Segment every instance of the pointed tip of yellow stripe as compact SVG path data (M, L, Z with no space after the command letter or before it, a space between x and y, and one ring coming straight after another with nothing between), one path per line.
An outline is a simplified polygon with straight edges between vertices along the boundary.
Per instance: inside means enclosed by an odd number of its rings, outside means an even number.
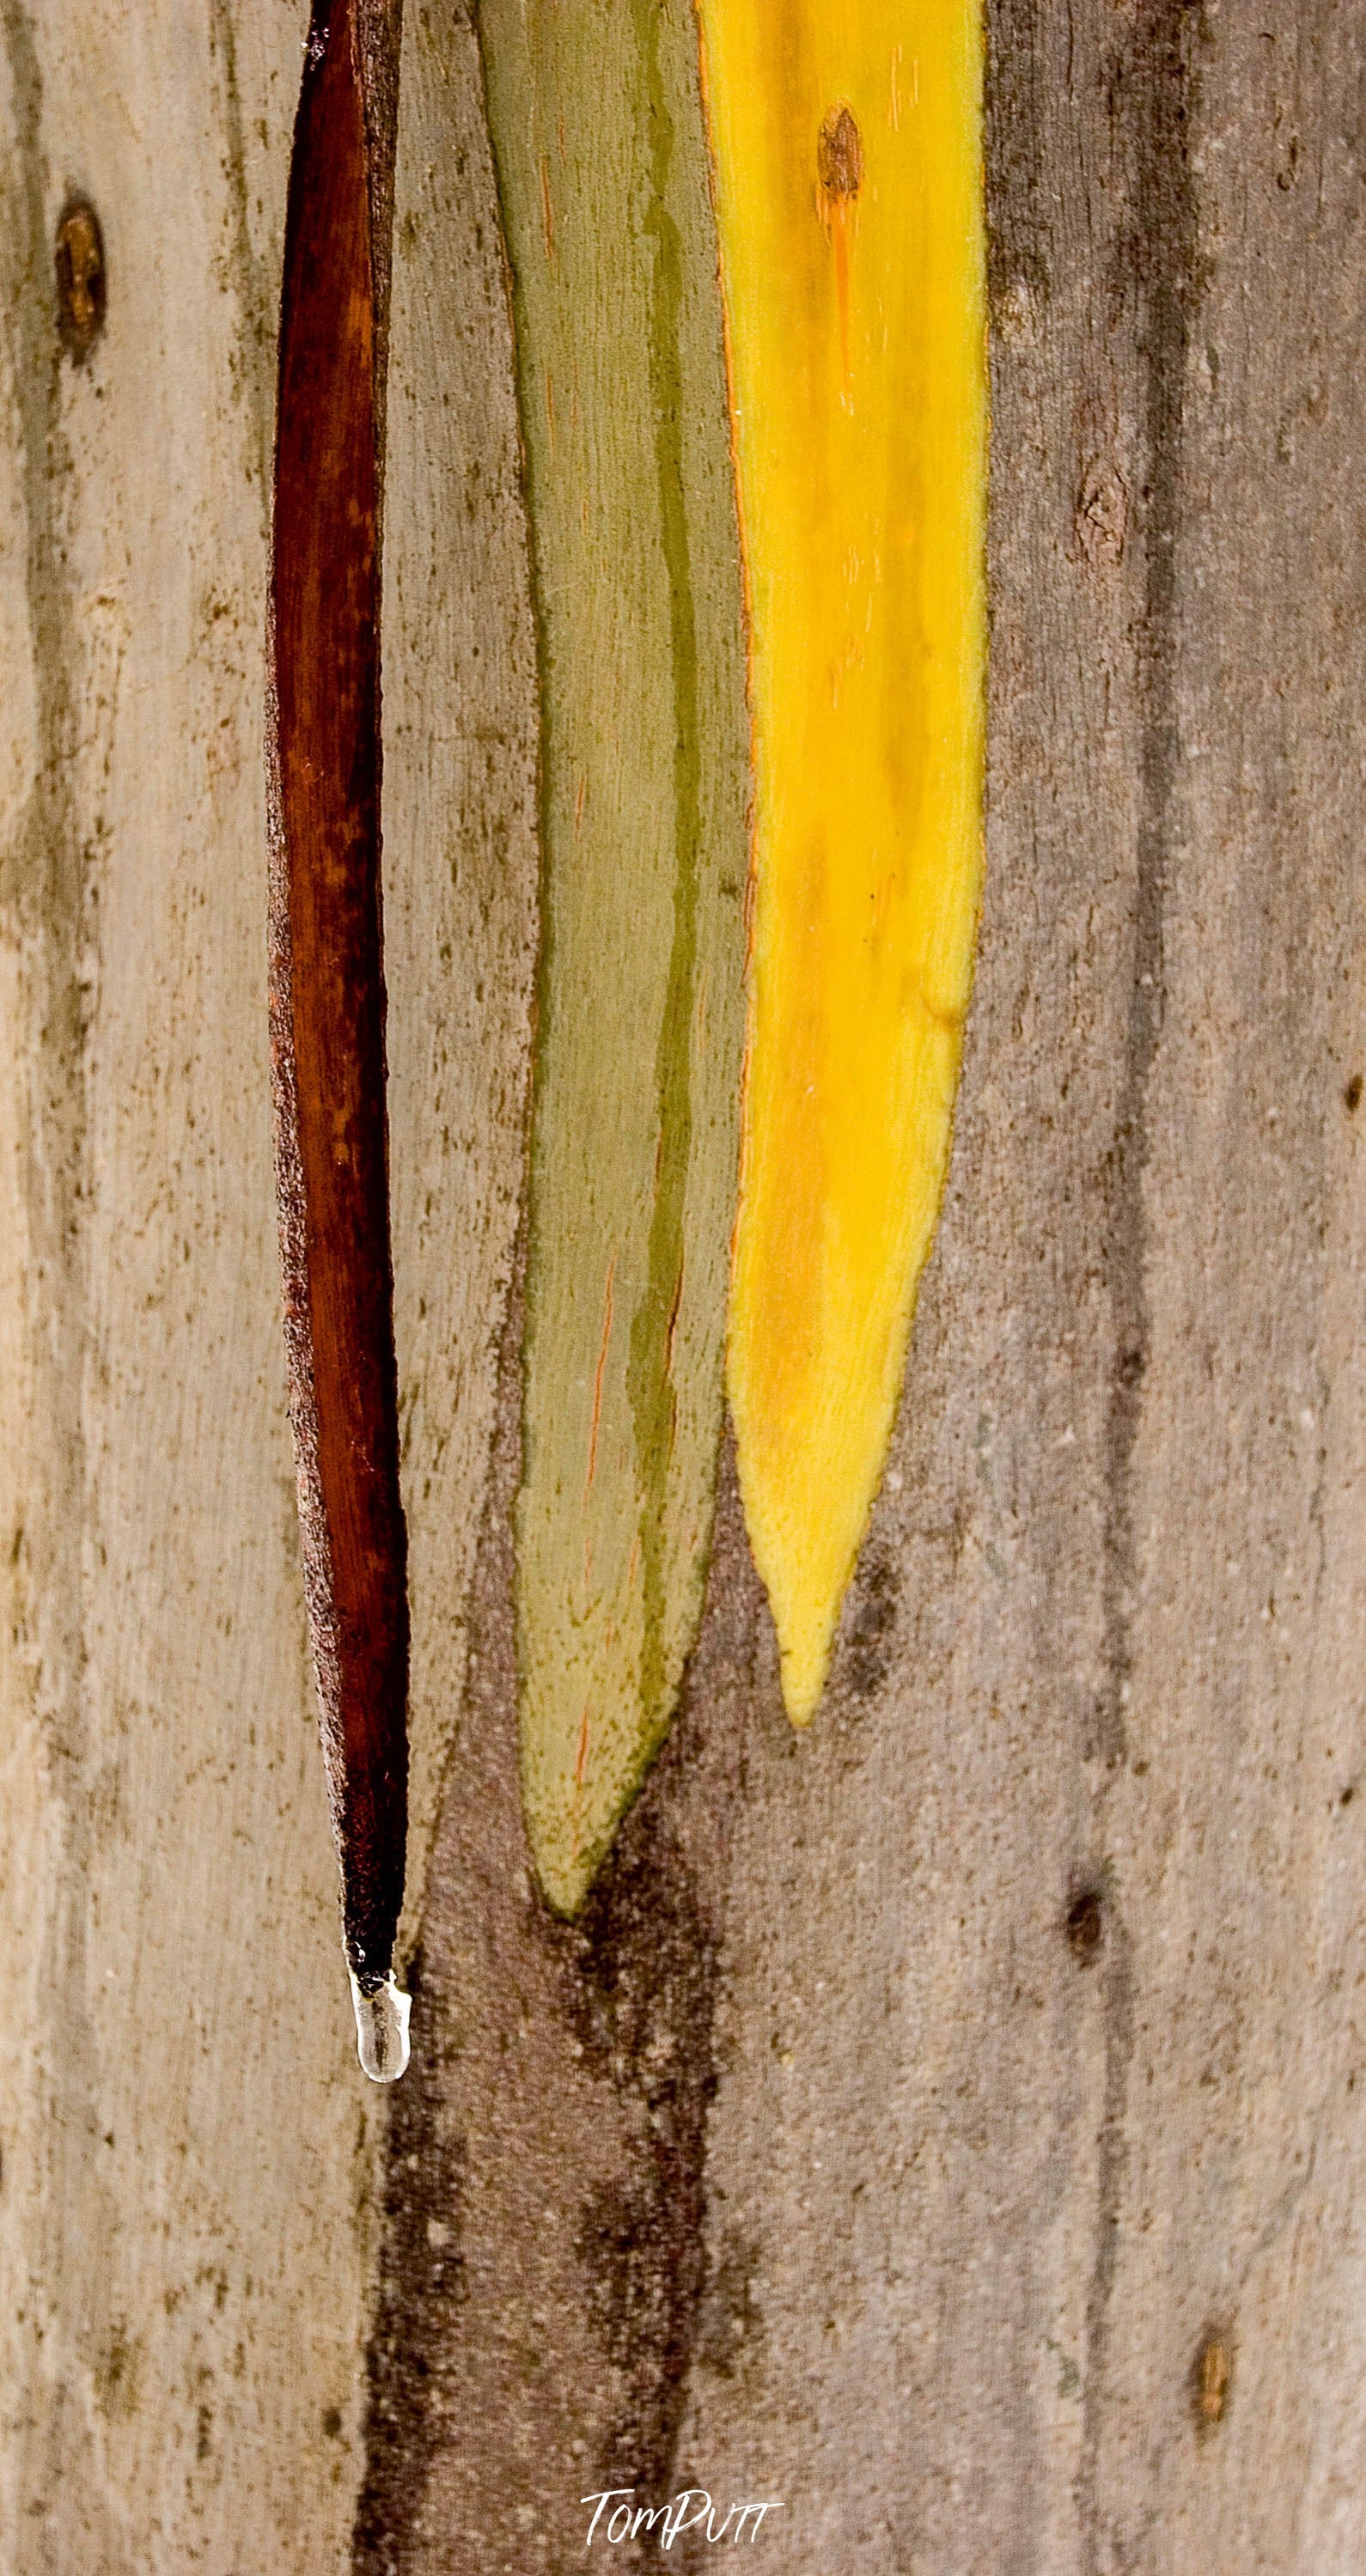
M772 1510L773 1495L753 1485L745 1496L747 1524L757 1567L769 1598L779 1650L781 1688L786 1713L795 1729L804 1730L815 1719L827 1684L842 1605L873 1496L868 1492L858 1526L829 1545L832 1534L828 1521L821 1534L828 1544L812 1546L810 1530L794 1524L792 1514Z
M829 1670L836 1613L814 1625L808 1624L789 1642L780 1635L781 1681L785 1710L793 1726L800 1731L810 1725L817 1712Z

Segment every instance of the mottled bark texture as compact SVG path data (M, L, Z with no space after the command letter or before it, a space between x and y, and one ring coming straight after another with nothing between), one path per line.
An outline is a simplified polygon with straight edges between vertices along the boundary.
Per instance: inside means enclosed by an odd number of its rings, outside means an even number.
M7 1581L0 2247L0 2561L17 2576L565 2570L581 2562L592 2488L782 2498L754 2547L789 2576L1180 2576L1197 2567L1317 2576L1366 2558L1366 2047L1364 2043L1366 1039L1358 819L1366 754L1364 28L1346 0L1270 15L1244 0L996 0L989 25L994 417L988 892L950 1190L918 1320L893 1458L816 1727L793 1736L726 1469L703 1629L672 1738L579 1925L556 1925L531 1891L516 1799L510 1534L518 1461L520 1314L506 1294L523 1177L534 865L535 648L517 466L511 345L473 28L457 0L409 0L396 198L384 673L396 1323L413 1611L415 2066L388 2106L365 2096L336 1965L336 1895L305 1663L272 1245L261 781L266 496L283 201L304 11L5 0L0 791L0 1488ZM52 244L73 195L96 208L108 267L105 329L78 361L58 334Z

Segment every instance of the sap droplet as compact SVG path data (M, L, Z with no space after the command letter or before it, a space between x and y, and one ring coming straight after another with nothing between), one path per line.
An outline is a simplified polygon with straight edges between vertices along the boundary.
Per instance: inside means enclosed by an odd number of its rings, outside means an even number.
M354 1972L350 1978L357 2033L359 2061L367 2077L380 2084L398 2081L409 2063L409 2029L411 1997L399 1991L391 1972L373 1992L364 1991Z

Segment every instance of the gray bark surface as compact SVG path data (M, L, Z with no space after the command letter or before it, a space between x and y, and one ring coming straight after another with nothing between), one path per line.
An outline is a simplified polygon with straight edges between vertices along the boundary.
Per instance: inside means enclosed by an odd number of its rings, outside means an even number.
M386 546L386 803L398 1331L414 1561L414 2068L383 2102L355 2067L304 1641L278 1327L265 1032L262 650L274 315L302 9L5 0L0 22L4 410L0 438L0 1562L5 1565L0 2162L0 2564L18 2576L558 2573L581 2561L591 2489L781 2499L754 2548L800 2576L1180 2576L1193 2567L1318 2576L1366 2561L1366 2050L1363 2046L1366 1075L1358 822L1366 763L1363 330L1366 29L1346 0L1304 0L1291 25L1240 0L993 0L988 135L993 304L992 656L987 892L951 1183L918 1318L894 1451L816 1726L795 1737L726 1466L704 1628L673 1735L579 1925L555 1924L531 1891L517 1803L509 1531L519 1469L518 1224L535 906L535 675L506 306L474 33L460 0L409 0L398 178ZM107 330L78 369L55 337L51 240L69 192L98 207L110 265Z

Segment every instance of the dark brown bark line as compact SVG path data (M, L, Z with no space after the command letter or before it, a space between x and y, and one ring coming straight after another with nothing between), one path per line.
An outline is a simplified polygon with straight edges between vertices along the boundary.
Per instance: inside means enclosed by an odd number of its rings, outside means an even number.
M1139 1578L1132 1492L1150 1334L1145 1176L1149 1157L1149 1090L1161 1038L1164 1006L1164 918L1182 758L1177 691L1181 609L1179 551L1184 513L1185 414L1190 331L1202 289L1198 200L1191 155L1200 88L1194 48L1203 33L1202 12L1191 0L1163 0L1142 17L1130 52L1113 67L1110 108L1131 173L1132 217L1113 286L1116 309L1135 313L1141 389L1143 600L1137 655L1140 721L1137 842L1128 1020L1112 1168L1106 1268L1115 1341L1104 1452L1102 1691L1097 1714L1098 1743L1107 1779L1128 1760L1127 1708L1133 1661L1132 1626ZM1079 2506L1084 2576L1097 2576L1108 2555L1097 2488L1126 2153L1126 2115L1135 2023L1131 1943L1123 1919L1122 1891L1113 1891L1103 1965L1105 2070L1092 2273L1087 2300Z
M1130 1622L1136 1575L1130 1494L1132 1457L1141 1409L1149 1330L1143 1185L1149 1154L1146 1099L1161 1032L1168 857L1181 759L1176 689L1179 618L1178 555L1183 509L1184 413L1189 332L1200 290L1197 201L1189 151L1198 90L1190 43L1200 16L1189 0L1168 0L1148 15L1130 58L1116 68L1112 111L1125 134L1133 169L1133 219L1116 282L1116 303L1137 302L1144 472L1140 503L1144 577L1138 668L1142 724L1136 876L1128 1029L1114 1150L1107 1269L1116 1335L1107 1452L1105 1679L1100 1718L1100 1750L1109 1768L1123 1761L1126 1749L1125 1706L1131 1663Z
M364 2466L352 2535L352 2563L357 2576L399 2576L413 2564L412 2541L422 2526L432 2472L458 2421L447 2394L452 2352L468 2290L464 2234L466 2150L463 2135L449 2117L448 2096L459 2046L450 1993L430 1979L420 1943L405 1971L419 2038L413 2062L390 2102L382 2181L382 2235L378 2295L365 2357L366 2405L362 2454Z
M592 1894L577 1931L568 2004L587 2061L628 2105L644 2105L640 2146L625 2182L599 2186L586 2202L577 2246L597 2332L622 2384L622 2398L599 2449L592 2484L608 2483L626 2461L642 2495L652 2502L669 2493L705 2283L707 2117L718 2083L715 2034L720 1943L714 1907L697 1883L669 1814L668 1776L685 1754L687 1735L679 1731L655 1789L653 1777Z
M402 1894L406 1827L408 1627L405 1530L401 1506L389 1219L380 853L378 366L370 152L360 46L350 0L314 12L291 162L281 319L270 639L271 1017L285 1326L307 1598L350 1965L369 1982L389 1969Z

